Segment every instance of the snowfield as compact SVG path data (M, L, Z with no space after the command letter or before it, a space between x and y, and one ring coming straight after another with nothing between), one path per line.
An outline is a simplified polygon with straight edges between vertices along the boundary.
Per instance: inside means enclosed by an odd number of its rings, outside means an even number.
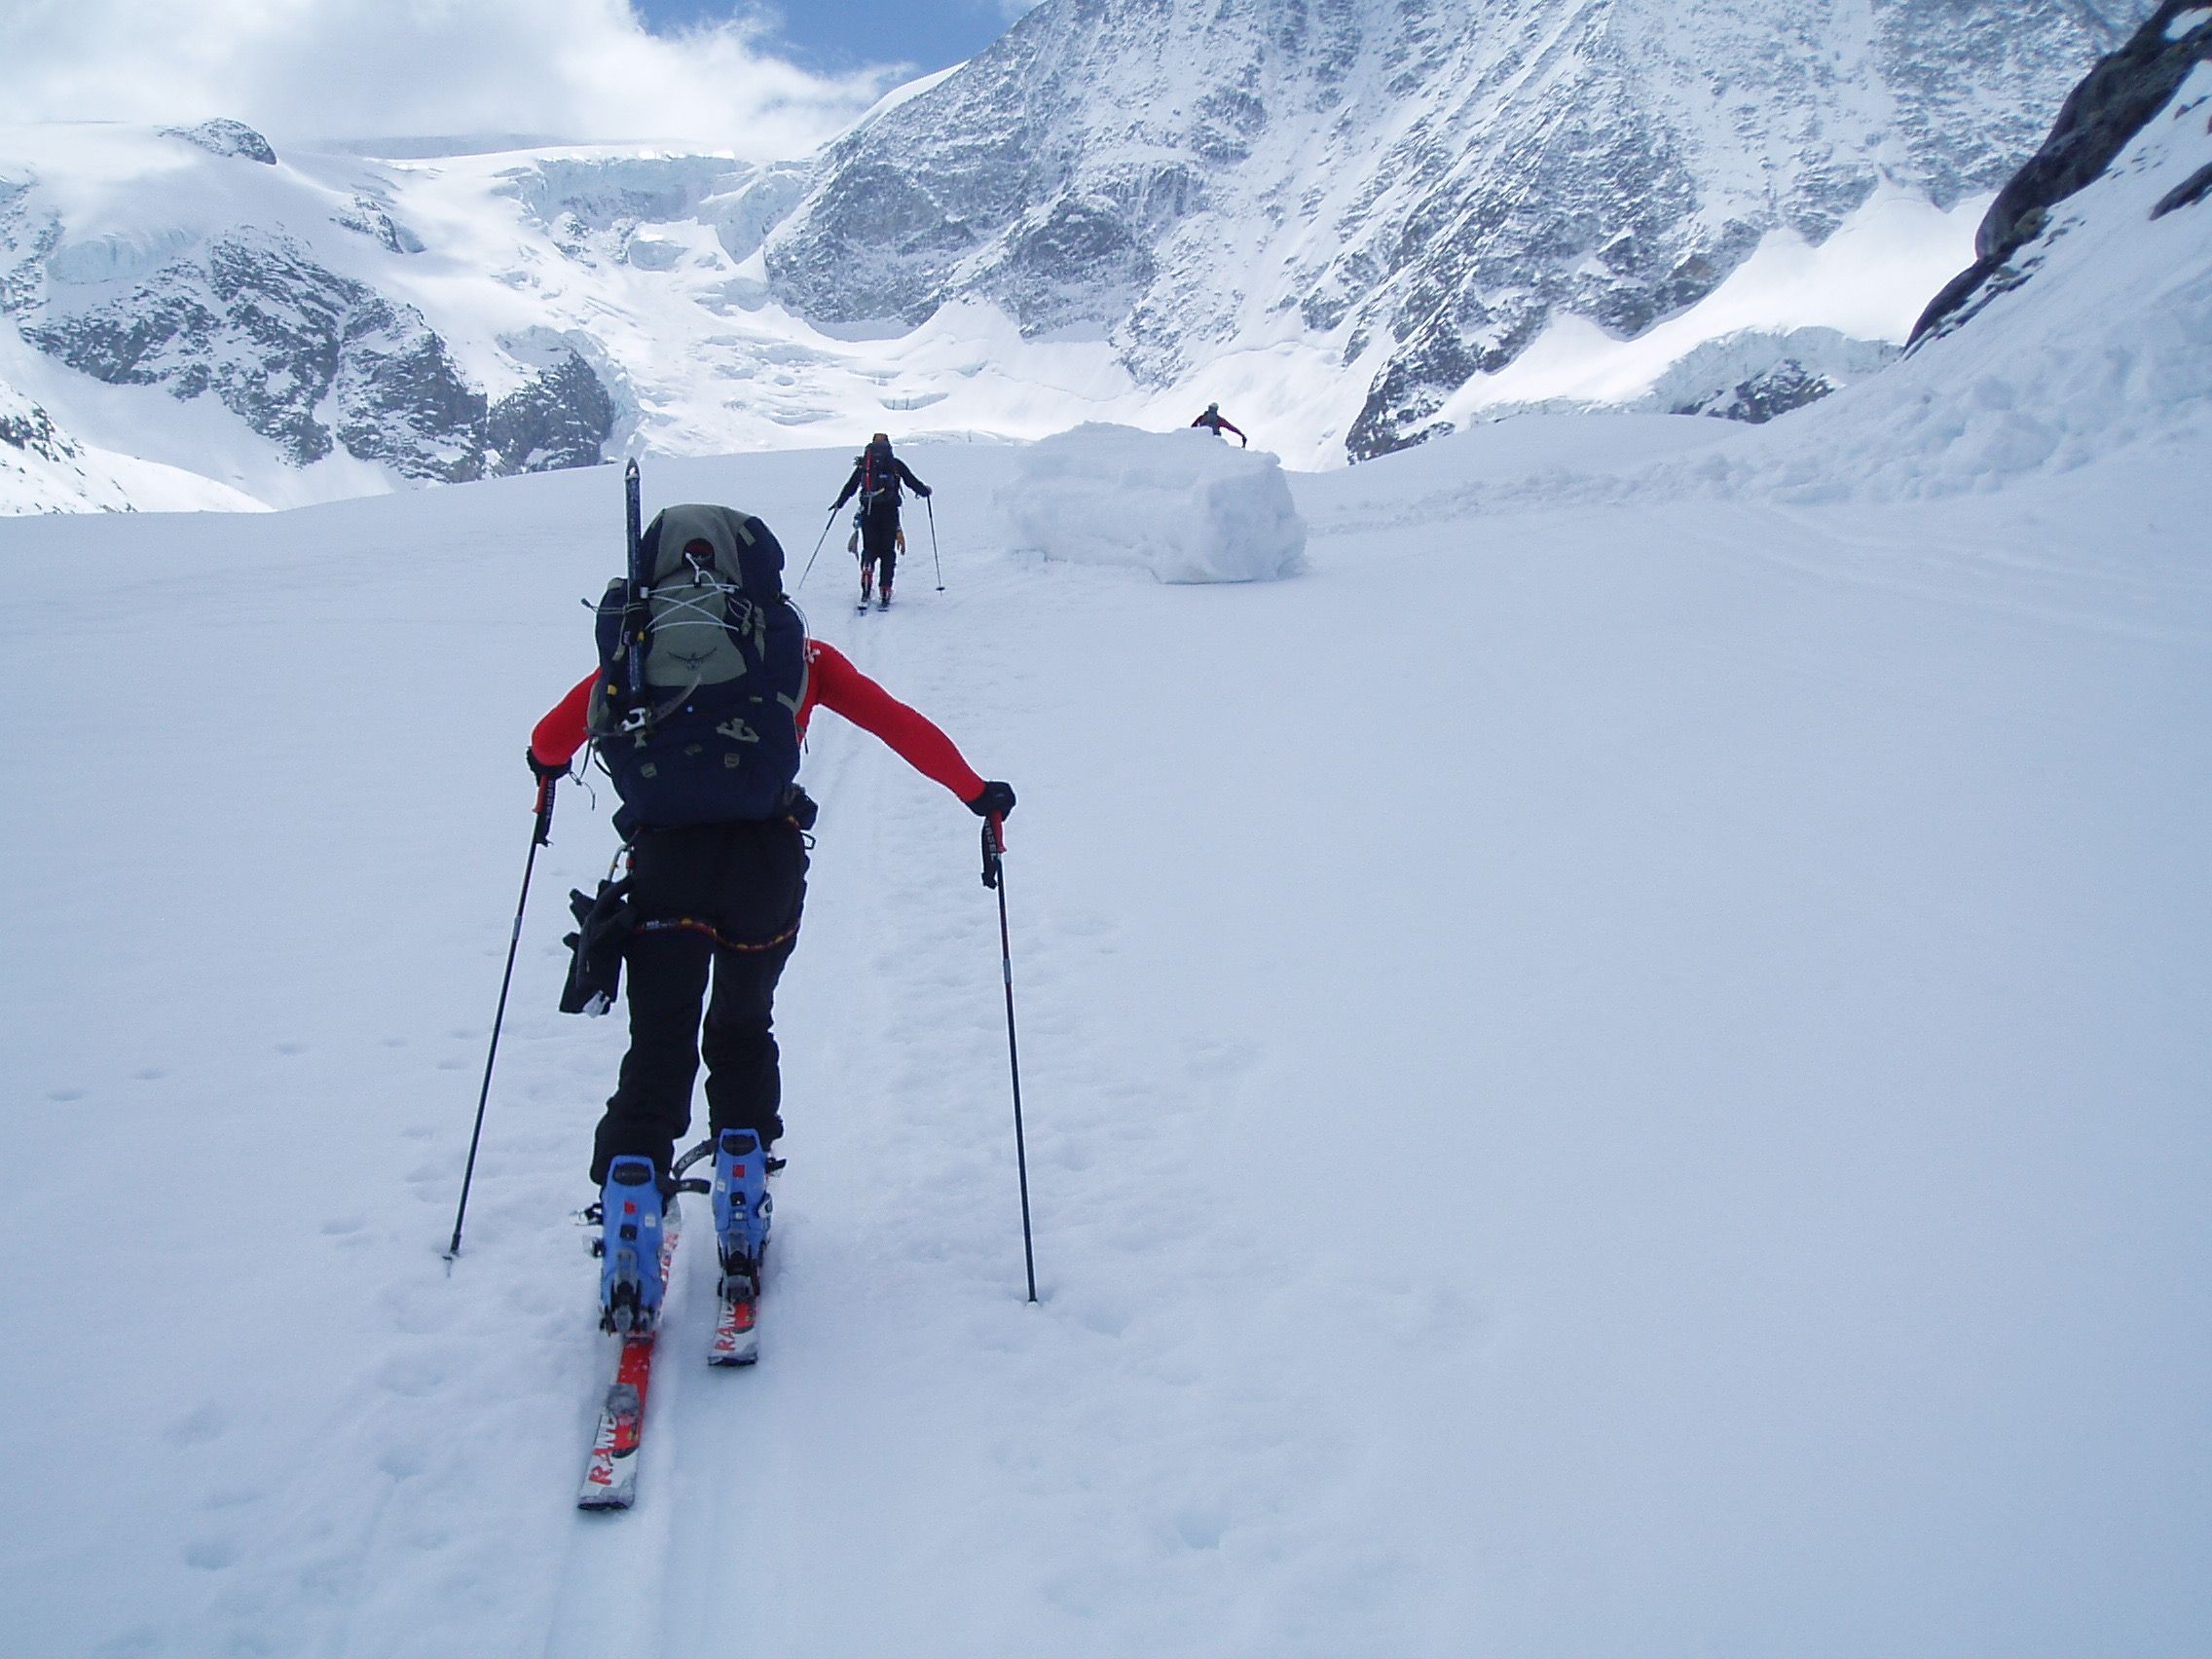
M1983 493L1787 500L1761 433L1708 420L1555 418L1489 427L1346 472L1290 476L1305 564L1285 580L1173 584L1128 565L1037 556L992 503L1022 492L1023 449L914 445L936 504L946 590L926 579L918 512L897 608L856 617L833 546L802 593L818 630L1021 792L1007 865L1042 1305L1024 1304L995 913L963 808L834 716L818 720L803 777L824 805L804 937L780 1001L789 1126L758 1369L708 1371L713 1269L700 1208L682 1249L633 1513L581 1517L571 1499L611 1357L579 1228L588 1139L623 1045L620 1022L559 1016L567 889L591 886L613 854L608 790L566 789L533 888L463 1252L449 1273L446 1242L531 824L526 731L591 660L583 608L621 562L619 475L608 467L253 515L55 517L0 523L10 749L5 1155L16 1188L0 1393L35 1449L0 1529L0 1597L16 1651L110 1655L2198 1655L2212 1641L2212 590L2201 562L2206 472L2141 444ZM646 505L705 498L765 515L799 562L849 461L847 449L647 463ZM1120 461L1063 439L1068 500L1110 490Z

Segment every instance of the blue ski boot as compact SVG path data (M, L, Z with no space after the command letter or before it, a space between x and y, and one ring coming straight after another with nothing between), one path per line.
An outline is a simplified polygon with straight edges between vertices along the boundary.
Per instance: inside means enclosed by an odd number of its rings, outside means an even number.
M772 1201L766 1190L766 1155L753 1130L723 1130L717 1140L712 1194L721 1271L720 1293L724 1300L751 1299L758 1294L761 1264L770 1228Z
M616 1332L646 1332L658 1321L665 1285L661 1265L664 1221L662 1199L651 1160L631 1154L613 1159L602 1194L602 1289L603 1328Z

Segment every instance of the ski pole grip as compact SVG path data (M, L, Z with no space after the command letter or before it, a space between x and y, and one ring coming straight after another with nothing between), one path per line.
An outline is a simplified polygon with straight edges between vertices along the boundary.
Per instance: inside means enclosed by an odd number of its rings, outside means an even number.
M981 856L982 860L981 882L986 888L997 889L1000 881L1000 861L1004 848L1002 817L995 814L986 818L981 830Z
M542 846L549 845L549 839L557 774L548 774L540 778L538 794L535 807L536 822L534 837L534 845Z

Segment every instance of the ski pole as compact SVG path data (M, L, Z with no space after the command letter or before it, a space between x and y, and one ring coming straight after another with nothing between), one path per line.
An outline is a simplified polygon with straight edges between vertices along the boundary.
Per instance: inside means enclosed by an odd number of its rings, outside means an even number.
M536 851L548 843L557 775L542 776L535 807L535 819L503 974L452 1239L445 1254L449 1267L460 1251L463 1222L477 1156L500 1030L502 1025Z
M830 511L822 533L813 551L810 555L799 581L793 591L794 595L803 585L835 519L837 508L833 506Z
M937 591L941 592L945 590L942 578L941 562L939 553L938 539L934 520L934 499L925 496L925 506L928 512L930 527L932 532L933 557L937 571Z
M1020 1090L1007 904L1003 876L1003 820L995 814L985 820L981 832L982 884L997 891L1002 943L1002 975L1005 990L1014 1108L1028 1302L1037 1303L1030 1207L1026 1174L1025 1141Z

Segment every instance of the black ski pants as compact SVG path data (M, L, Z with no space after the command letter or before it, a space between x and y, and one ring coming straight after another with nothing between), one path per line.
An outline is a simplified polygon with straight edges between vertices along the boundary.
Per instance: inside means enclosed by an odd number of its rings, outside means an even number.
M783 818L640 831L632 842L630 904L638 925L626 943L630 1046L595 1138L590 1179L600 1186L613 1157L632 1154L647 1156L665 1176L676 1145L689 1130L694 1079L704 1053L710 1130L751 1129L765 1147L781 1134L779 1052L772 1033L773 994L795 942L804 897L806 847L796 825Z
M897 557L897 537L901 522L899 498L886 491L865 509L862 525L863 543L862 556L864 566L874 563L878 568L876 580L877 592L888 593L893 585Z

